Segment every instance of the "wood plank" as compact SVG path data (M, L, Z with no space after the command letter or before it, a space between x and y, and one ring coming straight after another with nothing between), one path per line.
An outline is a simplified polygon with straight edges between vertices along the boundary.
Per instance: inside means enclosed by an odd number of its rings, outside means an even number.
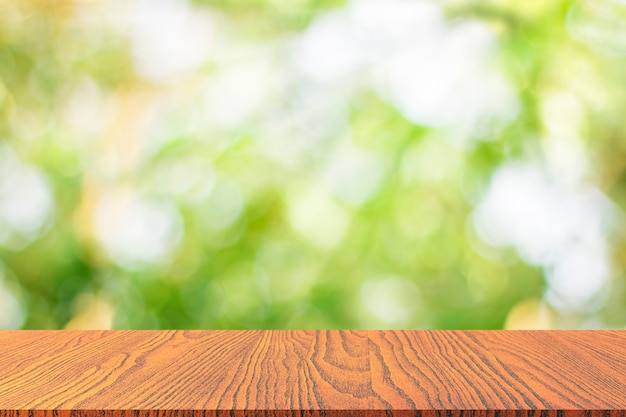
M416 410L515 410L521 411L538 410L626 410L626 332L621 331L381 331L370 333L370 365L377 404L384 408Z
M121 331L0 331L0 417L88 417L270 416L463 417L626 417L626 331L339 331L235 330Z

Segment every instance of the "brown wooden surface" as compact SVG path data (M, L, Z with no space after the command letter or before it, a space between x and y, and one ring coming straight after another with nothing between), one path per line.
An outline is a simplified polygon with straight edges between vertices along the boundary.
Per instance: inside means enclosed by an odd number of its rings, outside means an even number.
M321 416L512 417L626 417L626 331L149 331L0 331L0 417L139 416Z

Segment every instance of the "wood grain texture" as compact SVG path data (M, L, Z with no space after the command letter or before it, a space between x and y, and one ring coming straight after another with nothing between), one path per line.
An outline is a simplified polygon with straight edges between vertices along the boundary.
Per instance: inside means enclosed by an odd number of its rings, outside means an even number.
M258 330L232 331L0 331L0 417L93 417L266 416L331 417L335 416L392 417L626 417L626 331L262 331Z

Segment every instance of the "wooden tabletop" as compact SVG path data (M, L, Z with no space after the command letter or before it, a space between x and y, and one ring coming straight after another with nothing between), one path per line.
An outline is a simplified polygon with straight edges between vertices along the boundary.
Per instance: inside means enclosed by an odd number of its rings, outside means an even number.
M135 417L176 416L357 416L534 417L624 417L626 408L626 331L263 331L257 330L235 331L123 331L0 331L0 417L129 416Z

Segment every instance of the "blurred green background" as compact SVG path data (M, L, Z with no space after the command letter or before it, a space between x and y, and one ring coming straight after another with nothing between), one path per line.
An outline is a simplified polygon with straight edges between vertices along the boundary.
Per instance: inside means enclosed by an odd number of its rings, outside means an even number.
M566 1L462 0L160 0L0 0L0 329L22 329L414 328L473 329L622 328L626 325L626 217L626 2L615 0Z

